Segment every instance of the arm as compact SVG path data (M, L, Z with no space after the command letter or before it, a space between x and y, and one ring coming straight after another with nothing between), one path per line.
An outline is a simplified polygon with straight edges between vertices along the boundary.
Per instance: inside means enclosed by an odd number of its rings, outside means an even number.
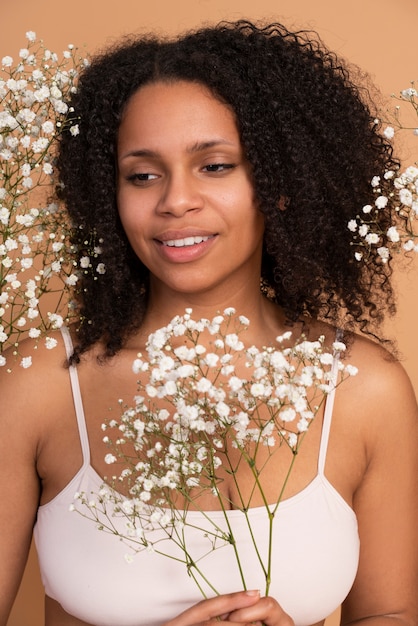
M39 498L39 481L36 470L36 457L38 437L36 414L40 391L37 387L36 377L24 369L8 375L4 368L0 368L0 496L1 500L0 515L0 626L5 626L19 586L26 562ZM44 395L46 390L41 388Z
M373 626L415 626L418 621L418 421L416 401L409 381L401 365L386 358L374 358L360 367L369 373L364 383L364 393L359 393L355 408L361 413L358 427L364 434L367 468L354 498L354 506L358 519L361 545L359 569L353 588L343 605L341 622L343 626L354 624ZM353 404L347 400L351 409Z

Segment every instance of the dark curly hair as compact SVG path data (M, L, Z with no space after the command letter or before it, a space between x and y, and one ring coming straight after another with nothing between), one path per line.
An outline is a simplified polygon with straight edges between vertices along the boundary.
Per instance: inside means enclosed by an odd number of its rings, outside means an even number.
M187 80L202 84L234 111L244 151L251 167L256 198L265 218L265 232L261 287L268 297L282 306L291 321L305 314L374 335L386 311L394 311L394 298L389 279L392 271L389 263L383 263L376 251L371 250L366 262L356 262L347 222L361 211L361 207L374 201L370 181L376 174L399 166L386 139L379 132L366 89L354 85L345 64L326 48L315 34L305 31L293 33L281 24L256 25L245 20L203 28L169 40L152 35L128 37L96 57L80 76L78 90L70 103L79 122L79 136L64 132L60 140L58 162L60 181L59 196L65 203L74 227L74 240L80 256L90 254L93 267L80 278L80 324L75 359L95 342L104 340L108 357L118 351L130 333L140 326L147 305L148 271L135 255L120 224L116 200L116 144L118 129L127 101L143 85L157 81ZM395 220L390 205L379 213L383 232ZM95 259L87 249L93 241L101 242L102 253ZM94 264L104 262L107 273L98 276Z

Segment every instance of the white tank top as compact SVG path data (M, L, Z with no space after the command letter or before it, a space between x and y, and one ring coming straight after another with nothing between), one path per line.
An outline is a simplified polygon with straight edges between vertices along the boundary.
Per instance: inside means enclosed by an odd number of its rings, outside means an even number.
M98 493L103 481L90 464L90 450L76 367L70 367L71 384L83 455L83 465L67 486L50 502L40 507L34 532L43 583L47 594L59 603L68 614L95 626L159 626L203 598L196 584L188 574L184 564L154 552L140 551L129 564L124 556L130 551L117 537L97 529L95 524L78 513L69 510L76 492ZM335 610L347 596L356 575L359 556L359 539L355 513L325 477L324 471L334 396L335 390L327 396L318 462L318 473L309 485L296 495L281 502L273 526L273 558L271 594L295 622L296 626L308 626L322 620ZM243 589L231 546L227 545L209 553L201 562L202 570L220 594ZM243 513L232 509L227 515L244 562L247 588L264 590L265 584ZM208 553L208 542L201 530L193 530L192 525L200 529L207 524L203 512L188 512L188 546L192 554L199 555ZM249 516L258 549L265 555L268 547L268 521L265 507L249 509ZM165 541L162 550L175 556L182 556L172 541ZM225 528L224 513L210 510L207 515ZM68 356L72 353L72 343L67 329L63 333ZM115 518L113 522L123 530L125 521ZM214 595L207 588L208 596Z

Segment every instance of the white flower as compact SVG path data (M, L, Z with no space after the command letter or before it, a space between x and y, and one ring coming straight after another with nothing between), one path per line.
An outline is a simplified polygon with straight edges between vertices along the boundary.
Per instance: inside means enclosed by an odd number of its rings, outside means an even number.
M54 313L52 313L48 312L48 318L51 324L52 328L57 329L61 328L63 325L63 319L61 315Z
M11 67L13 63L13 58L10 56L6 56L2 58L1 64L5 67Z
M112 464L116 462L117 460L117 459L113 454L109 453L107 455L106 453L105 460L104 458L106 464Z
M395 175L395 171L393 170L389 170L385 172L384 177L387 181L388 180L392 179Z
M401 189L399 192L399 196L400 202L406 206L407 206L411 207L413 202L413 196L410 190L408 189Z
M96 268L96 272L101 275L105 274L106 270L105 264L103 263L99 263Z
M201 393L206 393L212 388L212 384L210 380L204 377L198 381L196 386L196 390Z
M288 436L288 443L290 448L295 449L296 449L298 441L298 438L296 434L294 433L289 433Z
M167 381L164 385L163 389L164 391L164 395L169 395L167 396L175 395L177 391L177 387L175 382L173 381Z
M46 337L45 341L45 345L48 350L52 349L56 347L58 342L57 341L55 338L50 337Z
M33 31L27 31L26 34L26 38L27 38L29 42L34 42L36 39L36 33Z
M251 385L250 391L252 396L256 398L265 395L266 390L264 385L261 383L255 383Z
M29 368L32 364L32 357L30 356L22 358L22 359L20 363L20 366L25 369Z
M296 412L293 408L289 407L284 409L280 412L280 419L284 422L289 422L294 420L296 416Z
M388 248L384 246L382 246L378 248L377 251L382 261L382 262L387 263L390 257L390 253Z
M413 240L411 239L410 239L403 244L403 249L404 247L405 251L411 251L414 249L415 245Z
M44 122L41 127L43 132L47 135L54 133L55 127L52 121L48 120Z
M29 176L31 172L31 168L29 163L25 163L21 166L21 170L22 176L26 177Z
M9 238L6 239L4 244L5 246L8 251L15 250L18 248L18 243L13 239L9 237Z
M410 99L418 95L418 92L413 88L409 88L402 91L401 92L402 97L406 99Z
M1 208L0 209L0 224L2 224L6 226L8 225L10 215L10 211L4 207L3 207Z
M244 345L239 339L237 334L235 333L231 333L226 335L225 340L225 344L235 350L240 351L238 350L243 350L244 346Z
M354 232L356 231L358 226L357 225L357 221L354 219L353 219L349 221L347 227L348 225L348 229L352 232Z
M210 367L216 367L219 361L219 357L217 354L213 353L207 353L204 360L206 364Z
M5 149L0 152L0 159L2 159L6 161L9 161L12 157L13 155L11 151L7 149Z
M388 202L388 198L385 196L379 196L375 201L375 205L378 209L382 209L386 207Z
M387 237L388 237L390 241L396 243L400 241L400 236L398 231L396 227L394 225L387 230Z
M70 132L72 136L76 136L79 135L79 125L77 124L74 125L70 127Z
M45 151L49 144L49 140L45 137L42 137L33 142L32 147L34 153L36 154L41 153Z
M345 366L345 371L349 376L353 376L357 375L358 371L358 368L349 364Z
M33 96L36 102L43 102L49 98L50 92L49 88L45 85L40 88L35 91L34 90Z
M72 274L65 279L65 283L69 286L73 286L77 283L78 279L78 277L76 274Z
M20 139L20 143L23 148L28 149L31 141L30 136L26 135Z
M373 245L378 243L380 238L379 237L376 233L370 233L366 235L365 239L367 243Z
M395 133L394 128L390 126L389 126L384 129L383 134L386 138L390 140L394 137Z
M64 102L58 99L54 100L53 99L53 103L55 111L60 114L64 114L67 113L68 109L68 105Z
M242 388L243 384L242 380L236 376L231 376L228 381L228 384L232 391L235 392Z
M24 269L29 269L33 264L33 258L30 258L29 257L21 259L20 264L21 262L21 267Z
M230 412L230 408L226 403L221 401L217 403L215 409L216 407L217 414L222 418L227 418Z

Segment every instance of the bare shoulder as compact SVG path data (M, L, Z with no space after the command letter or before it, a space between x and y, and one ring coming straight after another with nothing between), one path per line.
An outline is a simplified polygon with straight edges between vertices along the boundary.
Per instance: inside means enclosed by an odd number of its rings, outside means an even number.
M369 458L373 450L384 449L388 452L391 446L401 447L415 441L415 446L418 442L418 410L416 398L412 384L401 362L382 346L364 337L355 337L348 347L344 360L357 368L357 375L344 382L338 390L337 407L346 420L354 426L359 434L363 434L363 439L366 444Z
M358 368L358 374L355 378L355 384L358 389L364 391L364 401L372 406L377 403L378 407L387 404L391 408L394 403L399 405L416 407L416 401L412 384L400 360L382 346L366 338L357 336L351 344L344 358Z
M342 361L357 368L358 374L345 380L338 390L337 397L337 407L348 421L362 430L366 429L381 428L383 423L392 424L408 424L412 428L418 428L417 404L413 386L400 360L382 345L364 336L357 335L346 338L347 350L341 354ZM336 329L321 322L317 322L310 327L310 335L315 336L324 335L326 345L330 346L336 337Z
M42 428L42 422L60 401L68 385L68 371L66 365L66 353L61 334L58 330L51 337L56 340L56 346L49 350L43 341L37 342L32 339L27 339L19 343L19 355L15 357L10 349L6 354L7 364L0 369L0 392L2 400L0 411L0 419L3 428L6 423L9 428L28 428L30 432L37 428ZM31 359L31 365L25 367L21 366L22 360L26 366Z

